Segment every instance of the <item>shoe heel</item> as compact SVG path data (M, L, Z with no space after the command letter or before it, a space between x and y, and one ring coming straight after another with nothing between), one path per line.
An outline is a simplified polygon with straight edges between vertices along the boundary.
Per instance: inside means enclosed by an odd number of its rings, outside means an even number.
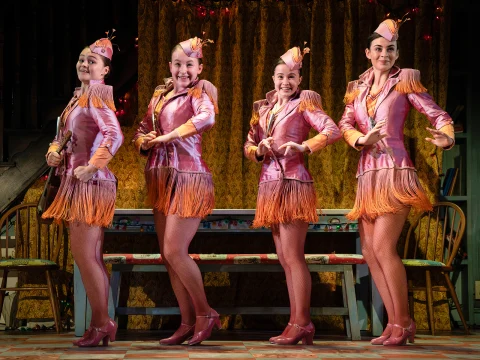
M221 322L219 318L218 317L215 321L215 325L216 329L220 330L221 328L222 330L221 323Z
M414 334L410 334L412 335L409 335L408 339L409 343L414 343L415 339L414 338Z
M313 345L313 340L314 334L313 332L306 335L306 336L302 338L302 344L305 345Z
M109 340L109 336L108 334L103 338L102 343L103 341L102 345L105 347L108 346Z

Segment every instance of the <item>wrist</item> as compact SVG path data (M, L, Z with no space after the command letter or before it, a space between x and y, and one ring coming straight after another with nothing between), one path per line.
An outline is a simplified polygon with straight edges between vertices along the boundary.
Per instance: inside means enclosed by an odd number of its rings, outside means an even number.
M97 172L98 171L98 167L97 169L94 165L88 164L87 166L87 170L91 173L93 174Z
M365 136L362 136L358 138L355 145L364 145L365 141Z

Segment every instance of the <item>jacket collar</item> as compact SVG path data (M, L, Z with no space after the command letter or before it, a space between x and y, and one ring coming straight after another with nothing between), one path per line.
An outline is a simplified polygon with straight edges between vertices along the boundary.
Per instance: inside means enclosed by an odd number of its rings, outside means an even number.
M374 77L374 71L373 67L371 67L368 69L363 73L359 76L359 85L366 85L370 87L372 85ZM399 73L401 69L398 67L394 65L391 69L388 78L388 80L394 77L398 76Z

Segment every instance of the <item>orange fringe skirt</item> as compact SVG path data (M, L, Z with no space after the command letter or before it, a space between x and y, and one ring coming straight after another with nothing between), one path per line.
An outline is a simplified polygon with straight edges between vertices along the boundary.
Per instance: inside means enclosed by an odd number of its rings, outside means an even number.
M261 183L259 186L256 211L253 226L254 228L265 227L269 227L274 224L284 223L290 223L297 220L309 223L316 223L319 219L316 211L317 201L316 194L313 182L302 182L297 180L285 179L280 180Z
M77 221L93 226L110 227L114 215L116 194L116 182L103 180L90 180L85 183L70 175L66 175L62 177L60 186L56 196L49 208L42 214L42 218L54 218L57 222L64 220L68 222Z
M396 213L402 210L406 206L410 206L420 211L432 210L432 205L425 193L419 181L415 170L411 169L381 169L367 172L358 177L358 186L355 203L351 212L346 215L347 219L354 220L359 218L363 218L371 221L384 214L391 213Z
M151 170L145 172L149 205L166 216L175 214L184 218L202 218L211 213L214 208L214 193L213 180L211 174L207 173L182 172L170 167L151 168Z

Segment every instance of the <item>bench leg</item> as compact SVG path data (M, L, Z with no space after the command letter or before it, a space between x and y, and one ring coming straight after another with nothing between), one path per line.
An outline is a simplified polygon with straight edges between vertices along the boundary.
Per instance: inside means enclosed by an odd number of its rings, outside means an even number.
M118 324L118 319L117 310L119 303L120 288L121 278L121 272L116 270L113 264L110 281L110 286L108 306L108 311L110 318L114 319Z
M342 290L343 303L343 307L348 309L349 313L349 315L344 317L345 328L347 336L347 337L352 339L351 327L350 320L350 311L348 308L348 303L347 290L345 278L345 273L344 271L340 273L341 278Z
M88 301L86 296L86 292L81 278L80 272L75 262L74 264L74 310L75 332L75 336L82 336L86 329L86 323L87 305Z
M355 288L355 284L353 276L353 269L352 265L345 265L344 276L344 281L346 290L347 291L343 293L346 294L349 314L349 320L351 332L351 336L352 340L361 340L360 330L360 326L358 320L357 304L356 299Z

